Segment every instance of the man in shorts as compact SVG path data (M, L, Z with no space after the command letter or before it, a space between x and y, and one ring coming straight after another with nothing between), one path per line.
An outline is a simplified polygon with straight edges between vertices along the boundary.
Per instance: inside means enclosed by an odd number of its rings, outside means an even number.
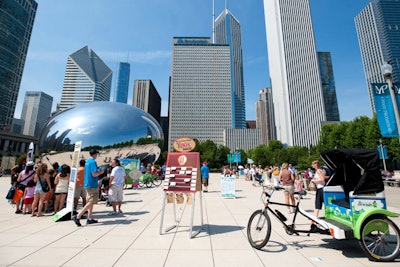
M111 172L110 179L109 183L110 183L109 195L108 196L110 201L113 208L113 212L109 213L109 215L116 215L122 213L121 207L123 198L123 187L125 183L127 178L126 174L125 169L120 166L120 162L118 159L114 159L113 161L112 159L112 164L113 168ZM118 204L118 212L117 209L117 202Z
M204 192L208 192L209 171L209 167L207 166L207 162L203 162L203 165L200 170L201 172L202 183L204 187L203 193Z
M87 210L88 213L87 224L97 223L98 221L92 218L92 213L94 204L97 204L99 198L98 183L98 178L104 171L104 169L99 170L97 166L96 159L99 153L95 148L89 151L90 157L85 163L84 180L84 187L86 191L87 198L86 199L87 203L79 213L73 217L74 221L77 226L81 226L80 219Z

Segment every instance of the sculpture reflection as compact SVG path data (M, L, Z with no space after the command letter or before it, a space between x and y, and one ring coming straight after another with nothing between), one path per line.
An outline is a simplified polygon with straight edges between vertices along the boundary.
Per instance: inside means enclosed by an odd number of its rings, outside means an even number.
M112 102L91 102L74 106L58 113L50 119L44 128L39 139L39 153L48 154L49 160L57 161L55 154L61 156L60 152L73 152L75 142L82 141L83 150L87 151L94 147L100 150L103 157L110 157L137 158L142 161L152 163L156 161L161 152L159 147L162 147L164 140L162 130L159 124L152 116L140 109L127 104ZM85 156L84 152L81 156Z

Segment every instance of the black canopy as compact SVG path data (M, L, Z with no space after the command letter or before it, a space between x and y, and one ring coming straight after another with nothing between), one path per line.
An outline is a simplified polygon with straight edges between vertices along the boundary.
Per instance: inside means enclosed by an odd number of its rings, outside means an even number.
M321 157L325 164L335 173L328 182L329 185L343 185L343 187L347 197L349 192L354 190L354 194L378 193L384 190L384 186L380 172L379 155L377 150L353 149L336 149L322 152Z

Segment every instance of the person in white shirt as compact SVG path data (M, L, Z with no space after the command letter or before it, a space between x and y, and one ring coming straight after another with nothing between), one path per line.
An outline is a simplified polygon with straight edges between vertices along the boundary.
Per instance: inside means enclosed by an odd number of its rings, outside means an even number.
M123 213L121 209L122 202L123 198L123 187L126 181L127 176L126 175L125 169L120 166L120 162L118 159L114 159L113 161L112 159L112 164L113 168L111 172L109 184L110 184L109 193L109 200L113 208L113 212L109 213L109 215L116 215L120 213ZM118 212L117 209L117 203L118 205Z

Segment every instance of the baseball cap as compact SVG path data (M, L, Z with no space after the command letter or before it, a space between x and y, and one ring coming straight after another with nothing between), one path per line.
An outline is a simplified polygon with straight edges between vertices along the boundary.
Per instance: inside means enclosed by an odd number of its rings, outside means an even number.
M207 165L207 161L206 163L204 160L203 165Z
M28 161L26 164L26 166L34 166L34 162L32 161Z

